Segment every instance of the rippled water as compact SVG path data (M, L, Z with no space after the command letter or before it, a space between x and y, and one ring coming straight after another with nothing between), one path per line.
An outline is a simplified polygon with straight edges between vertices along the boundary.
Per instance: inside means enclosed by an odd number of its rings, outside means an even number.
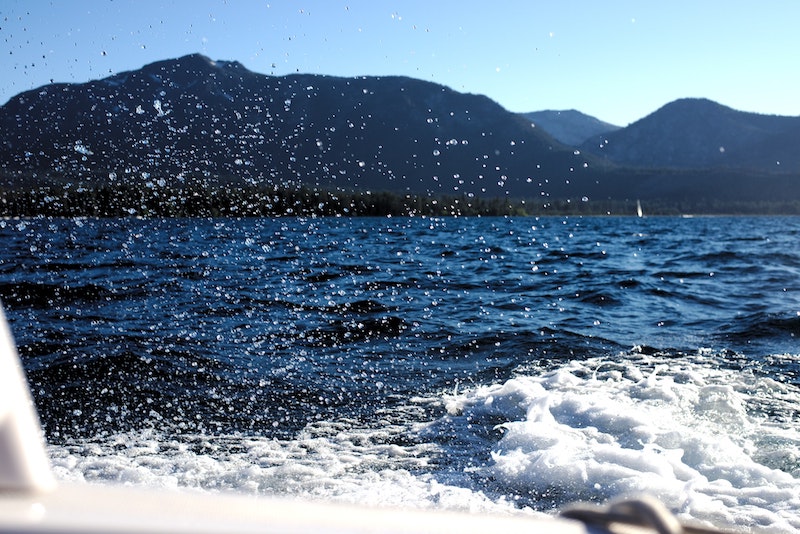
M684 516L742 527L790 531L800 527L800 446L797 333L800 329L800 219L794 218L384 218L366 219L0 220L0 290L39 408L58 475L66 479L219 489L384 504L478 510L549 511L571 500L602 500L630 492L651 491Z

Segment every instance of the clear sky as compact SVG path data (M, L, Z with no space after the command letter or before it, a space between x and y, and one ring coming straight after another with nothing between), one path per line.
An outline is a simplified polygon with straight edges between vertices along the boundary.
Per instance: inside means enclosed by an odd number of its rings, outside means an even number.
M348 76L365 75L406 75L443 84L459 91L485 94L513 112L574 108L616 125L626 125L681 97L705 97L743 111L800 116L800 1L684 0L558 0L481 1L457 0L264 0L0 0L0 76L0 104L18 93L51 82L81 82L140 67L154 61L200 52L214 59L237 60L253 71L276 75L295 72Z

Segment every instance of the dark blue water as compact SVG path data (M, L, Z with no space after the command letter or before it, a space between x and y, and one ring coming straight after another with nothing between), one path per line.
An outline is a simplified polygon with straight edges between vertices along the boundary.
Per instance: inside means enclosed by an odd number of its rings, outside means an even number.
M497 219L158 220L52 220L6 221L0 235L4 244L0 291L35 387L47 431L54 437L152 423L165 424L226 431L295 432L309 420L341 414L363 416L397 397L452 387L457 381L478 382L507 377L523 363L590 357L640 345L652 350L693 352L700 346L732 351L731 364L754 366L782 380L795 381L795 365L774 366L768 355L797 352L795 335L800 329L800 220L768 218L680 218ZM254 413L248 400L253 392L267 393L273 404Z
M489 463L495 430L507 412L470 423L486 450L469 450L475 444L453 425L443 401L408 410L416 401L543 374L588 361L632 362L643 369L655 369L650 357L676 369L688 362L773 381L792 391L798 387L797 340L800 324L800 218L603 218L447 218L104 220L8 220L0 222L0 294L17 341L48 439L57 446L107 439L129 432L157 432L161 443L192 442L197 436L271 439L286 443L324 423L353 428L449 421L450 437L424 438L408 431L393 433L383 444L407 447L429 440L449 448L449 460L438 456L430 461L463 472L465 457ZM793 430L797 419L796 406L786 403L759 411L771 422ZM488 492L493 486L484 480L470 491ZM777 466L790 474L796 463Z

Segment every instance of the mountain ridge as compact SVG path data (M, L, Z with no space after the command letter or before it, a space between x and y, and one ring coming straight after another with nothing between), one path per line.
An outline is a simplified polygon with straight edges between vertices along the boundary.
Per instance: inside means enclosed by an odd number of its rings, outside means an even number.
M214 61L197 53L163 61L81 84L52 84L17 95L0 108L0 188L19 190L44 187L137 187L152 191L193 187L315 188L336 191L388 191L400 194L527 199L544 207L553 202L626 201L633 199L672 202L735 202L800 200L790 161L777 172L770 167L694 166L663 165L651 153L672 143L689 121L661 110L643 119L576 148L567 146L523 115L510 112L486 96L463 93L435 83L401 76L343 77L308 74L273 76L255 73L235 61ZM780 137L795 124L790 120L782 131L769 131L769 120L761 130L761 142L775 144L763 157L772 157L794 146L793 138ZM683 116L700 116L691 106L706 106L712 127L717 117L733 116L737 125L743 114L708 101L685 101L673 105L688 107ZM637 129L654 132L646 150L635 144L620 156L614 152Z
M800 146L796 141L800 132L800 117L760 114L736 110L705 98L682 98L666 104L649 115L619 130L602 134L584 142L579 149L622 165L653 168L733 168L775 173L800 172Z
M43 175L94 181L112 177L132 179L160 175L163 180L183 180L297 183L322 187L371 188L429 193L531 196L539 194L539 183L580 172L587 160L483 95L464 94L437 84L405 77L340 77L304 74L269 76L250 71L237 62L213 61L196 53L173 60L165 60L83 84L56 84L19 94L0 109L0 159L8 186L15 176ZM567 180L559 180L559 195L569 189Z

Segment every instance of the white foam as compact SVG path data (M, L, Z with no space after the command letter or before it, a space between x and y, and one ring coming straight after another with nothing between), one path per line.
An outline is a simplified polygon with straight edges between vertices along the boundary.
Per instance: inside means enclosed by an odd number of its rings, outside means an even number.
M800 402L798 390L748 372L718 369L707 355L691 359L659 358L633 354L620 363L597 359L571 363L539 376L524 376L447 398L447 407L454 424L464 420L463 431L468 433L468 421L489 417L506 421L497 428L504 433L492 452L492 463L477 469L510 493L554 499L554 505L576 500L596 500L645 492L654 495L685 517L740 528L768 528L772 532L792 532L800 528L800 482L795 477L800 466L800 429L796 423L773 421L768 415L779 405Z
M217 437L205 436L183 437L179 440L165 440L154 432L128 433L102 440L74 441L67 445L49 447L56 476L62 481L115 483L165 489L192 489L206 491L230 491L261 495L273 495L358 504L418 508L433 508L475 512L534 513L530 510L520 511L511 503L501 498L492 500L479 491L439 482L427 468L434 444L401 445L386 443L393 433L405 432L409 429L389 426L375 430L354 428L346 424L321 423L308 428L295 439L282 441L255 437L231 436Z
M418 411L405 425L403 413L367 424L351 421L314 423L293 439L279 440L248 436L184 436L168 439L150 430L49 447L57 477L68 481L113 482L163 488L189 488L205 491L232 491L365 504L507 513L540 513L574 501L597 501L645 492L654 495L682 517L740 529L792 532L800 528L800 427L793 419L794 407L800 404L800 392L794 387L747 372L720 368L712 354L673 358L633 354L620 355L620 362L598 359L569 362L546 373L532 369L510 380L432 399L409 400L428 410L432 401L444 405L448 415L420 425Z

